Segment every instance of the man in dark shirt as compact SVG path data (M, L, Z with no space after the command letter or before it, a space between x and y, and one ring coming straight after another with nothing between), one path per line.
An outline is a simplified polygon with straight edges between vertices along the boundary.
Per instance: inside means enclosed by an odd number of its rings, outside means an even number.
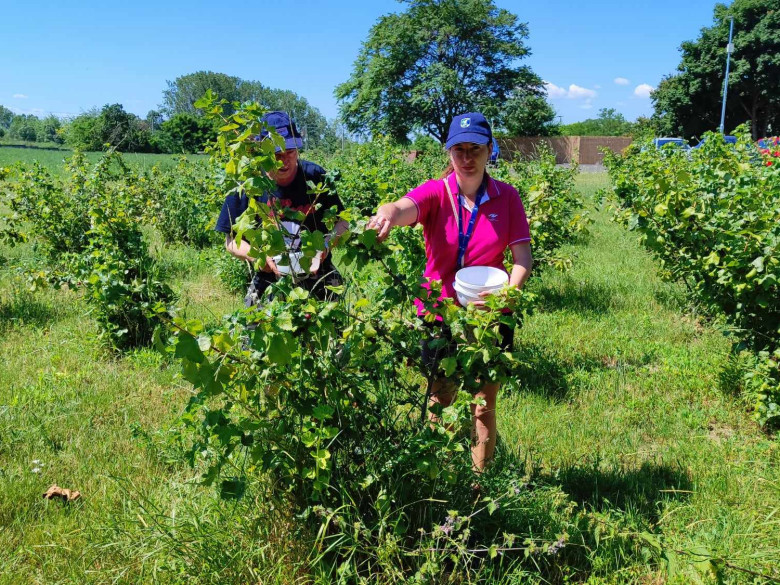
M327 234L327 228L324 222L325 211L334 206L341 212L343 206L337 194L327 191L316 196L309 194L308 180L317 185L325 182L325 172L323 168L313 163L298 158L298 149L302 147L301 135L286 113L275 111L263 116L262 121L273 127L280 136L285 139L285 150L277 148L276 157L283 165L268 175L276 184L276 189L259 198L260 203L268 203L272 199L278 199L276 209L288 209L301 212L305 217L302 221L281 217L281 224L291 258L290 267L277 265L273 258L267 257L265 265L256 272L249 287L246 299L247 306L257 305L266 289L285 273L293 273L296 281L321 301L330 294L326 286L337 286L343 283L341 277L333 265L328 250L329 235L326 236L326 249L317 253L308 274L295 274L295 262L292 258L300 249L300 234L302 230L317 231ZM235 257L254 264L254 259L249 256L250 246L248 242L235 240L232 228L238 218L249 206L249 197L244 193L227 195L216 225L216 231L226 234L225 247ZM341 234L348 224L341 219L332 231L334 236Z

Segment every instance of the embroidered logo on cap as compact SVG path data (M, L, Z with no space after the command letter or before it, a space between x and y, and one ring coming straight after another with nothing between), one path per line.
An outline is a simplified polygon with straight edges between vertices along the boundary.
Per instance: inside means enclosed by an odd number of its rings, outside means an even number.
M465 118L460 121L460 125L462 128L466 128L470 126L470 118Z

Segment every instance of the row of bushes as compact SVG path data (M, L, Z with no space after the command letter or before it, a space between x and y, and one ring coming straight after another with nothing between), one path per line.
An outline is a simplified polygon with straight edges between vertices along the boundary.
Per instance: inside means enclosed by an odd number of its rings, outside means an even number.
M98 320L102 333L111 346L122 349L149 344L159 320L153 309L164 311L174 296L166 284L144 238L143 224L154 225L166 242L204 247L218 240L210 229L220 204L215 186L216 174L209 164L181 159L176 167L165 172L155 167L148 172L134 170L125 163L120 154L111 151L93 165L79 152L68 160L62 178L37 163L0 169L0 190L3 208L7 210L0 218L0 239L13 243L33 241L47 260L47 267L31 275L35 282L83 288Z
M743 130L736 145L728 145L719 134L709 134L703 147L687 153L679 150L656 149L647 144L634 144L622 155L604 153L612 184L612 192L620 207L618 218L641 235L641 241L660 261L662 273L666 278L684 282L692 298L710 313L724 316L736 341L734 359L744 363L746 357L741 350L749 350L756 363L743 377L742 384L755 400L755 416L763 424L776 425L780 420L780 271L780 170L774 163L773 152L759 153Z

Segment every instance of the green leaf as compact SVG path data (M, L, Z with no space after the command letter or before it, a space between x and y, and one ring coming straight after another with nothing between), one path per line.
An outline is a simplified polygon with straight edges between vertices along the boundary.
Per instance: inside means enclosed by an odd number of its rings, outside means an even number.
M202 334L198 336L197 341L199 349L203 352L207 351L211 348L212 344L211 337L206 334Z
M453 375L456 369L457 365L457 359L454 357L448 357L441 360L440 366L444 371L445 376L449 377Z
M367 249L372 249L375 245L378 232L374 229L365 231L360 235L360 239Z
M176 345L175 353L175 357L180 358L185 358L193 362L198 363L203 362L205 358L195 338L187 332L181 332Z
M291 359L292 350L294 346L294 341L289 333L284 332L282 333L270 333L267 338L267 343L266 352L271 362L281 366L288 364Z
M236 479L232 479L228 480L224 480L221 484L220 489L220 497L223 499L227 499L236 500L241 498L245 494L246 488L246 483L244 480Z
M328 463L331 457L331 453L326 449L318 449L312 453L312 457L314 457L317 466L320 469L324 470L328 468Z
M329 405L325 404L326 405L319 405L314 408L312 413L313 417L321 421L328 419L332 416L335 411L333 407Z

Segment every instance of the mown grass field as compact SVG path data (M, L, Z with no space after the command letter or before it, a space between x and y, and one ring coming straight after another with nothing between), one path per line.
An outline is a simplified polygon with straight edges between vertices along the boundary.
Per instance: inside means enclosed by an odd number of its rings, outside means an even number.
M61 172L63 165L63 160L72 156L73 151L62 148L21 147L17 145L8 145L0 143L0 166L9 166L17 162L28 164L36 161L55 173ZM123 158L127 163L134 167L147 170L156 165L165 168L173 167L176 163L176 157L166 154L128 153L124 153ZM103 153L91 152L86 154L89 161L93 163L100 159ZM183 155L192 161L201 158L205 158L204 155Z
M623 228L609 221L608 209L597 209L591 236L571 245L576 254L574 269L566 273L547 272L529 285L540 298L539 309L527 319L517 342L524 355L519 392L505 392L498 401L502 457L533 471L534 482L558 484L580 505L600 510L606 518L628 518L658 535L684 566L705 552L725 556L735 568L724 567L724 583L769 583L738 569L780 576L780 443L757 429L740 398L724 395L717 385L731 344L715 323L704 322L685 301L681 287L659 281L652 260ZM120 358L105 353L95 335L96 328L78 294L66 291L27 292L13 277L15 264L36 265L35 250L28 246L0 251L0 354L0 583L304 583L304 548L285 539L280 512L263 508L250 498L228 503L219 501L213 490L197 486L198 472L186 464L183 447L171 432L188 398L189 388L154 350L142 350ZM159 245L157 252L181 295L187 312L213 322L241 305L241 297L227 293L213 272L213 253ZM661 568L631 560L620 564L623 570L591 583L667 583ZM82 499L69 505L42 500L41 494L53 483L82 492ZM579 175L578 186L591 196L607 182L604 174ZM694 577L682 576L668 582L689 583ZM574 582L588 579L575 573ZM539 582L529 573L527 583Z

